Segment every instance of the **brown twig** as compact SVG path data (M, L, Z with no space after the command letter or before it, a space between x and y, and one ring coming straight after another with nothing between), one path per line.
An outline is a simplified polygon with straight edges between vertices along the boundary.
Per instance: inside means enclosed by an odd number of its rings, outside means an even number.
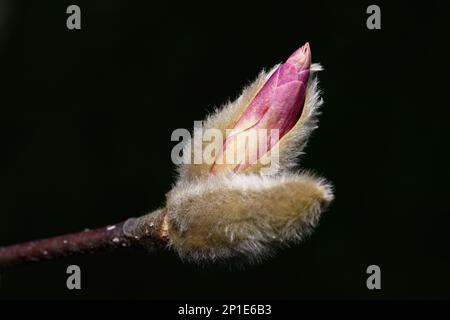
M154 212L138 218L132 218L120 223L92 230L87 230L82 232L69 234L61 236L8 246L0 247L0 268L10 267L15 265L54 259L67 256L85 254L130 247L147 247L156 248L165 246L167 243L167 232L165 220L165 215L163 210L158 210Z

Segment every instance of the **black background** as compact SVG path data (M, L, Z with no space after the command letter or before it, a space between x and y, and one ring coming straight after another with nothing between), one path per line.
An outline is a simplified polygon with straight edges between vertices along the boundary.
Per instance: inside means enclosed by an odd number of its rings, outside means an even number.
M335 183L336 199L314 234L300 245L279 252L276 257L260 265L238 270L220 266L200 267L181 262L173 252L126 251L74 258L4 270L0 276L0 298L450 298L449 215L448 123L449 47L448 9L445 1L376 3L382 8L382 30L369 31L366 27L366 7L373 2L357 1L234 2L106 1L0 1L0 23L0 244L5 245L104 225L149 212L162 204L175 176L170 157L172 131L177 128L193 128L193 120L202 120L208 111L235 96L264 68L272 67L305 42L310 41L314 62L321 62L326 69L320 75L325 102L319 125L310 142L301 166L313 169ZM82 31L69 31L66 27L66 7L72 3L82 7ZM76 264L82 268L82 291L66 290L66 266ZM382 269L382 290L369 291L366 287L366 268L375 263Z

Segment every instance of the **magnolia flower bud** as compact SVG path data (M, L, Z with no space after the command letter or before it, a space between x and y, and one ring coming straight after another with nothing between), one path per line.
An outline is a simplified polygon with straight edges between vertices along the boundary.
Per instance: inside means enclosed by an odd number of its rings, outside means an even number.
M266 167L271 167L270 172L277 173L286 172L298 166L298 158L302 153L308 138L317 125L318 110L322 102L315 73L323 68L318 64L311 64L311 55L308 43L296 51L284 64L275 66L268 72L262 71L254 82L244 89L240 97L218 109L203 122L204 133L209 129L218 129L224 138L219 144L228 146L218 153L217 158L221 158L221 153L225 153L223 164L205 162L201 163L184 163L178 166L179 180L193 180L207 177L212 173L226 174L230 172L253 173L259 173ZM242 166L238 163L227 164L226 154L228 148L233 149L234 143L229 144L231 131L235 130L234 137L253 133L245 124L246 120L257 124L259 129L268 129L267 134L270 134L272 129L277 129L279 134L276 143L257 155L256 163ZM259 122L253 111L262 110L259 96L272 103L266 111L267 116L262 115ZM195 158L193 144L187 141L183 153L191 159ZM242 153L255 161L255 155L244 148ZM275 82L281 76L288 85L279 85ZM210 143L207 139L203 139L202 151L206 149ZM234 151L235 159L242 155ZM271 143L270 135L266 142ZM278 99L272 98L275 93ZM276 151L276 157L272 156Z
M244 155L239 163L220 163L216 162L210 170L215 173L226 170L236 172L244 170L249 164L249 160L257 160L272 148L272 143L276 142L294 127L300 117L305 99L306 89L310 74L311 56L309 44L307 43L289 57L285 63L280 65L272 74L249 104L227 137L217 158L222 159L227 150L232 149L232 159L239 159L238 155ZM263 128L264 139L263 143L258 143L257 139L244 141L253 137L261 137L257 132ZM272 136L275 131L276 137ZM247 143L238 143L243 141ZM263 148L260 147L265 144Z
M200 261L235 258L256 261L272 252L273 248L299 240L310 233L324 210L333 198L331 185L321 178L293 170L311 132L317 125L317 112L322 102L314 73L322 68L318 64L311 64L310 46L306 44L291 55L283 64L276 66L269 72L262 72L253 84L246 88L237 100L226 105L207 118L203 125L203 129L219 129L224 139L220 143L223 147L217 156L215 163L191 163L178 165L178 181L168 194L165 208L161 211L164 216L164 231L172 247L184 258ZM232 139L259 129L268 129L266 137L272 138L272 128L278 132L279 141L270 139L268 148L252 150L246 145L240 146ZM264 174L265 165L275 165L269 162L222 164L218 162L220 156L226 154L230 148L237 156L247 152L260 160L272 156L275 149L278 155L278 162L270 174ZM191 143L187 143L183 153L193 155ZM209 144L203 139L203 148Z

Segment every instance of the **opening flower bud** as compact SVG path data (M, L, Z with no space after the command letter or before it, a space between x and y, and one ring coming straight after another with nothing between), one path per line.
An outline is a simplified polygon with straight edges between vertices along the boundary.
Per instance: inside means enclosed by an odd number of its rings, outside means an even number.
M211 168L211 173L226 172L241 172L263 156L281 139L293 128L300 118L305 101L306 91L310 74L311 60L310 44L306 44L293 53L290 57L273 72L244 110L232 129L228 134L217 156L214 164Z
M176 184L166 197L167 233L171 246L185 259L201 262L235 259L239 262L244 261L256 262L271 254L275 248L301 240L312 232L321 214L333 199L332 187L325 179L299 171L298 158L303 152L310 135L318 125L319 108L323 103L315 72L322 70L320 64L311 64L311 54L309 45L305 44L291 55L283 64L275 66L268 72L262 71L252 83L244 89L237 99L227 103L208 116L202 124L201 142L185 143L183 154L195 159L195 150L202 150L209 161L197 163L185 162L178 166L179 177ZM206 134L210 128L219 134L213 136ZM265 138L266 146L260 143L261 131ZM256 136L258 141L251 140ZM257 159L256 163L250 162Z

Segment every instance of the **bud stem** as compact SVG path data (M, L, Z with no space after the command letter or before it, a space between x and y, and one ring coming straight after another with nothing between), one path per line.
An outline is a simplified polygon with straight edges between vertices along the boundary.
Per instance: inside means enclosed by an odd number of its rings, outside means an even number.
M161 209L141 217L129 219L123 222L105 227L55 237L2 247L0 247L0 268L4 268L27 263L46 261L68 256L87 254L133 247L143 247L160 248L165 246L168 240L163 229L164 217Z

